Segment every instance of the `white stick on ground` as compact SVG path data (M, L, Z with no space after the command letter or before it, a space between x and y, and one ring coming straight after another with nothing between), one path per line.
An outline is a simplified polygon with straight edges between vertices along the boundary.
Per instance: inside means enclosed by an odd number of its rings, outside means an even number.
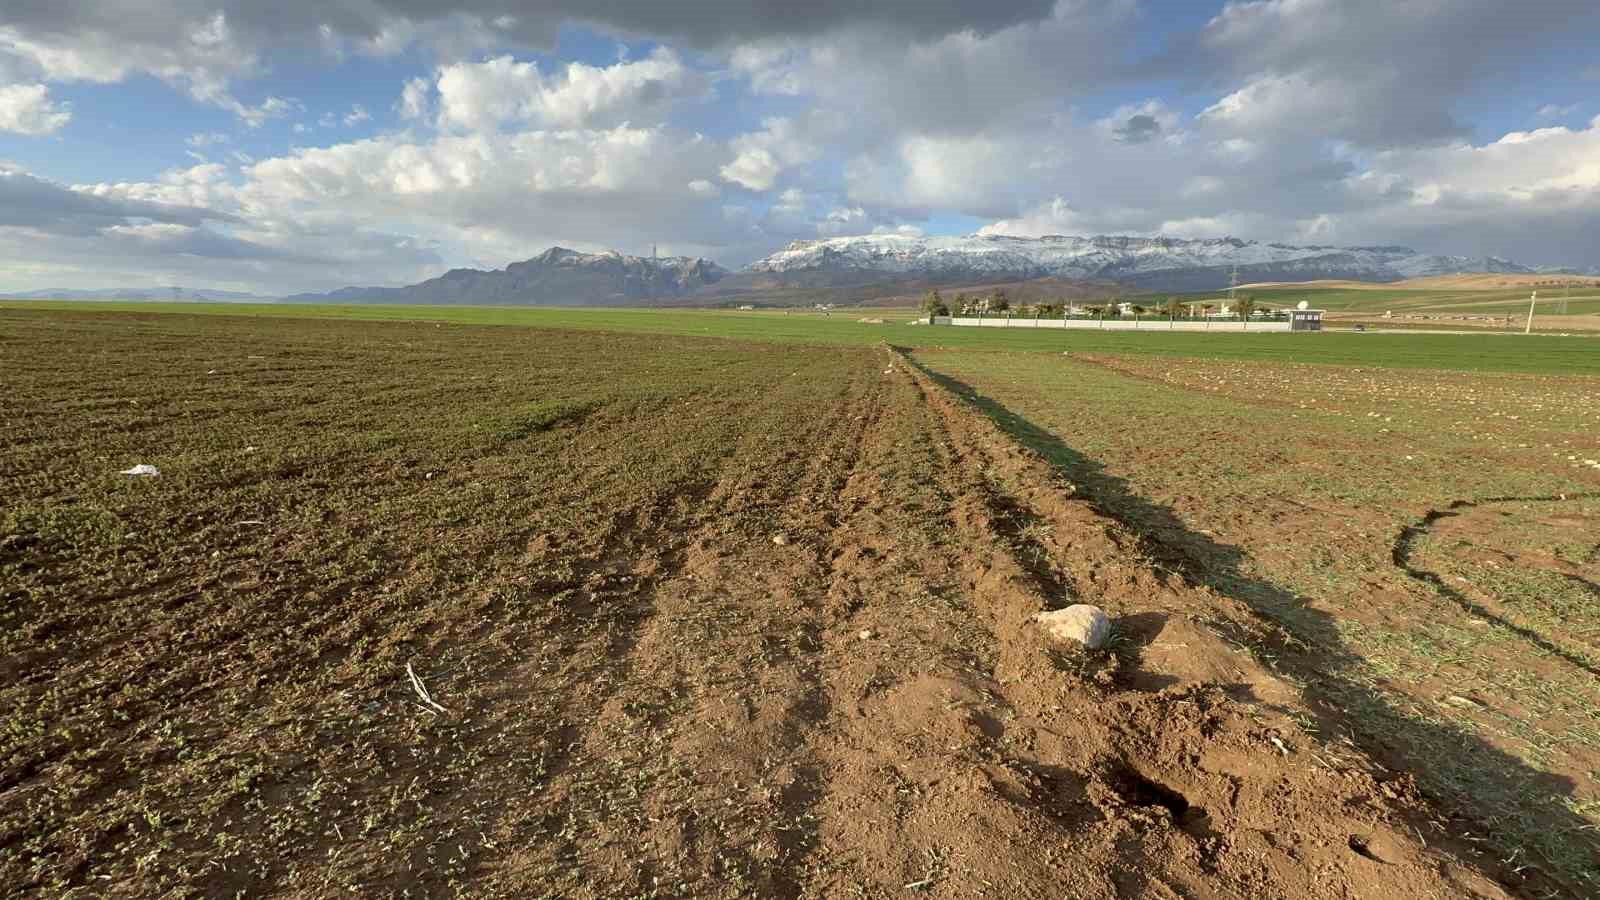
M416 694L426 706L441 714L447 714L447 710L435 702L419 677L415 672L410 662L406 662L406 669Z

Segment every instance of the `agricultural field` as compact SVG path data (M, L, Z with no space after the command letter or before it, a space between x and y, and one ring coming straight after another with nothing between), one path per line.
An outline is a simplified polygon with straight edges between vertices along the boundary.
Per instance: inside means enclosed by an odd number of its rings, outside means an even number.
M1252 648L1257 659L1299 687L1314 712L1318 733L1354 743L1393 771L1410 773L1423 792L1457 815L1453 827L1531 869L1565 873L1592 894L1600 813L1600 380L1588 377L1493 375L1369 368L1157 360L1092 354L1066 356L929 351L915 356L947 387L1055 464L1101 512L1137 534L1153 564L1246 603L1277 635L1276 643Z
M68 316L110 311L148 316L169 314L360 321L417 322L464 325L500 325L668 336L722 337L781 344L924 347L1034 351L1086 351L1185 358L1415 368L1443 368L1474 371L1600 375L1600 353L1593 338L1488 334L1377 334L1325 333L1314 335L1255 334L1151 333L937 327L907 324L914 316L904 312L898 317L886 310L850 311L823 316L814 312L627 309L585 309L393 305L229 304L126 302L0 301L0 313L42 311Z
M21 896L1100 897L1145 896L1538 897L1600 894L1600 587L1600 364L1586 339L1429 336L1028 335L765 314L360 308L14 305L0 309L0 710L0 885ZM1078 601L1104 606L1115 626L1109 648L1089 653L1049 642L1028 619Z
M1428 322L1437 327L1465 327L1522 331L1526 320L1532 288L1388 288L1374 284L1344 288L1267 287L1245 291L1262 303L1274 307L1292 306L1303 300L1317 308L1330 310L1330 324L1355 323L1398 325ZM1558 286L1539 286L1534 319L1535 331L1600 331L1600 288L1591 283L1573 286L1568 290Z

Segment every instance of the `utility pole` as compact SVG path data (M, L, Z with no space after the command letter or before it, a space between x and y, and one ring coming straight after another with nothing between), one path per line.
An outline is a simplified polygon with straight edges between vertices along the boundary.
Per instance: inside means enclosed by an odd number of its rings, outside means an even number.
M1239 281L1236 263L1233 267L1230 280L1229 295L1229 307L1230 311L1236 309L1236 293Z
M1533 291L1530 299L1530 303L1525 330L1525 334L1531 334L1531 327L1533 319L1535 305L1537 297L1537 291Z

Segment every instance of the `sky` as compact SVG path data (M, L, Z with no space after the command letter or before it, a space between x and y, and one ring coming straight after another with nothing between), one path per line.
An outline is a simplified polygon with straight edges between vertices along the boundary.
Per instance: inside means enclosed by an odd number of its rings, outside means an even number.
M1503 256L1530 265L1600 266L1600 4L1592 0L879 0L454 0L77 0L9 0L0 6L0 290L178 286L272 294L413 283L457 266L500 267L551 247L704 256L736 268L798 240L862 234L1139 234L1354 246L1402 244L1427 253Z

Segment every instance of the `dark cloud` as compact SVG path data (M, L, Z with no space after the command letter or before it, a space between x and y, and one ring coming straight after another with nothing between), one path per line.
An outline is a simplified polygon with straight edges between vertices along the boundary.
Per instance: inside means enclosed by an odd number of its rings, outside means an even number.
M1472 128L1455 116L1461 99L1499 77L1518 72L1534 58L1564 48L1585 48L1600 31L1600 4L1592 0L1542 0L1536 3L1508 3L1503 0L1437 0L1427 3L1396 3L1391 0L1260 0L1228 3L1201 30L1178 36L1165 51L1139 65L1135 77L1176 78L1219 93L1235 92L1242 103L1240 128L1259 132L1264 117L1295 121L1295 129L1375 147L1422 143L1469 136ZM1260 115L1248 115L1251 104L1264 110Z
M251 0L173 0L154 9L145 0L102 0L70 4L57 0L11 0L0 15L0 27L11 26L25 33L66 38L92 32L124 35L133 42L167 43L223 13L231 31L264 44L275 38L299 39L324 27L352 40L377 40L406 27L473 29L514 42L548 46L564 23L581 22L600 29L706 47L757 39L809 37L841 30L864 28L922 37L969 30L981 34L1050 15L1055 0L883 0L874 3L857 0L693 0L684 3L661 0L461 0L447 5L425 0L280 0L269 4Z
M1144 143L1160 136L1162 127L1155 117L1147 114L1137 114L1116 126L1113 130L1114 136L1119 142L1133 144Z
M196 227L206 221L237 221L233 216L201 208L109 197L73 190L15 169L0 167L0 227L20 227L61 234L87 234L140 221Z

